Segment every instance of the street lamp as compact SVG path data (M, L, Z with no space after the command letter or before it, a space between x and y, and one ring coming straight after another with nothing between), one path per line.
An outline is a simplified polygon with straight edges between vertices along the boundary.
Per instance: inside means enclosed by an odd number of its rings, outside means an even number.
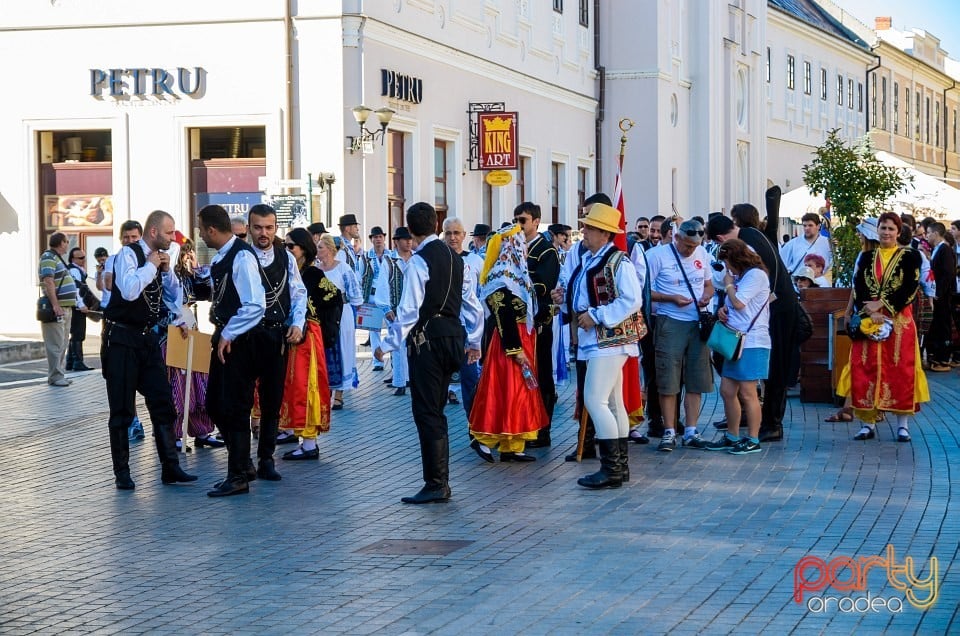
M374 142L379 140L382 146L387 128L396 111L387 107L383 107L374 111L368 107L361 105L352 109L353 116L360 128L359 136L347 136L347 148L351 154L361 150L365 154L372 154ZM375 113L380 124L380 130L369 131L365 125L369 119L371 113Z

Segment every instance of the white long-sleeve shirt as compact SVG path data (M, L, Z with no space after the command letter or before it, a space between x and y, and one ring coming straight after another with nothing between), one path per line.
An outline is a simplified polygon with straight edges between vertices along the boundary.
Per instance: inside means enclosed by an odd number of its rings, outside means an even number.
M642 309L642 291L633 262L628 260L622 261L615 274L616 297L608 304L597 307L590 307L587 272L598 264L609 250L615 248L611 242L595 253L585 252L582 257L583 265L575 278L571 282L573 297L573 310L578 313L586 311L596 323L611 329ZM600 348L597 344L596 328L586 329L578 328L578 359L585 359L622 354L632 357L639 357L639 349L637 344L622 345Z
M419 312L425 297L425 286L430 277L427 262L419 255L419 251L430 242L439 239L435 236L430 236L416 247L413 255L407 263L404 275L403 293L396 312L399 329L390 329L380 348L384 352L401 351L409 333L419 320ZM483 310L475 290L472 278L465 269L461 289L462 298L461 311L461 318L467 332L466 347L470 349L480 349L483 329Z
M232 266L232 281L237 291L241 305L236 314L230 318L221 333L221 338L229 341L233 341L240 336L258 325L264 316L266 304L264 291L256 255L246 250L240 250L235 256ZM211 263L211 267L222 260L231 249L236 238L232 236L227 243L218 250Z
M288 276L287 278L290 296L290 313L288 326L296 326L303 330L305 323L306 315L307 293L295 260L292 256L288 254L287 263ZM253 246L261 267L265 268L272 264L274 259L274 249L272 245L265 251Z
M126 300L131 302L137 299L156 277L157 267L148 261L140 268L135 252L130 246L123 246L117 254L113 264L113 293L119 293ZM172 266L161 275L162 289L162 299L172 316L171 324L176 325L184 324L182 298L182 290L180 282L173 271ZM141 239L138 243L142 249L145 259L154 251Z

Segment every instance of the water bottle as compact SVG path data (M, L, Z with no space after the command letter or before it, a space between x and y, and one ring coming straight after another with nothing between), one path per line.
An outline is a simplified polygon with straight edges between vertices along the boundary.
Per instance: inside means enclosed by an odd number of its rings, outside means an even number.
M538 389L538 382L531 368L525 360L521 365L521 372L527 388L532 389Z

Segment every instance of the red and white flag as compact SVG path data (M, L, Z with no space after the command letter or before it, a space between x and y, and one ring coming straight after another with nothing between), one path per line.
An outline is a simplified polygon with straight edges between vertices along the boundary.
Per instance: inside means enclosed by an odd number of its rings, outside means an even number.
M615 208L620 211L619 228L625 232L614 236L614 243L617 248L625 252L627 251L626 230L626 225L625 206L622 189L622 181L621 177L622 169L622 155L617 160L617 170L615 180L613 203Z
M624 363L622 391L625 405L631 425L635 426L643 422L644 412L638 358L631 357ZM618 156L613 202L614 207L620 211L619 226L623 232L614 236L614 245L621 250L627 253L625 205L622 188L622 156ZM632 261L626 261L632 265Z

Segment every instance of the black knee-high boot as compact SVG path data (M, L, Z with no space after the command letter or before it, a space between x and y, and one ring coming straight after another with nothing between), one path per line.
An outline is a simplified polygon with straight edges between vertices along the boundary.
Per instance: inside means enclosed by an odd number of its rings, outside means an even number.
M600 454L601 469L597 472L579 479L577 483L582 486L590 489L619 488L622 484L623 479L621 463L621 443L619 439L598 439Z
M130 475L129 466L129 438L126 428L110 428L109 431L112 462L115 475L115 482L117 489L126 490L131 490L135 488L135 484Z

